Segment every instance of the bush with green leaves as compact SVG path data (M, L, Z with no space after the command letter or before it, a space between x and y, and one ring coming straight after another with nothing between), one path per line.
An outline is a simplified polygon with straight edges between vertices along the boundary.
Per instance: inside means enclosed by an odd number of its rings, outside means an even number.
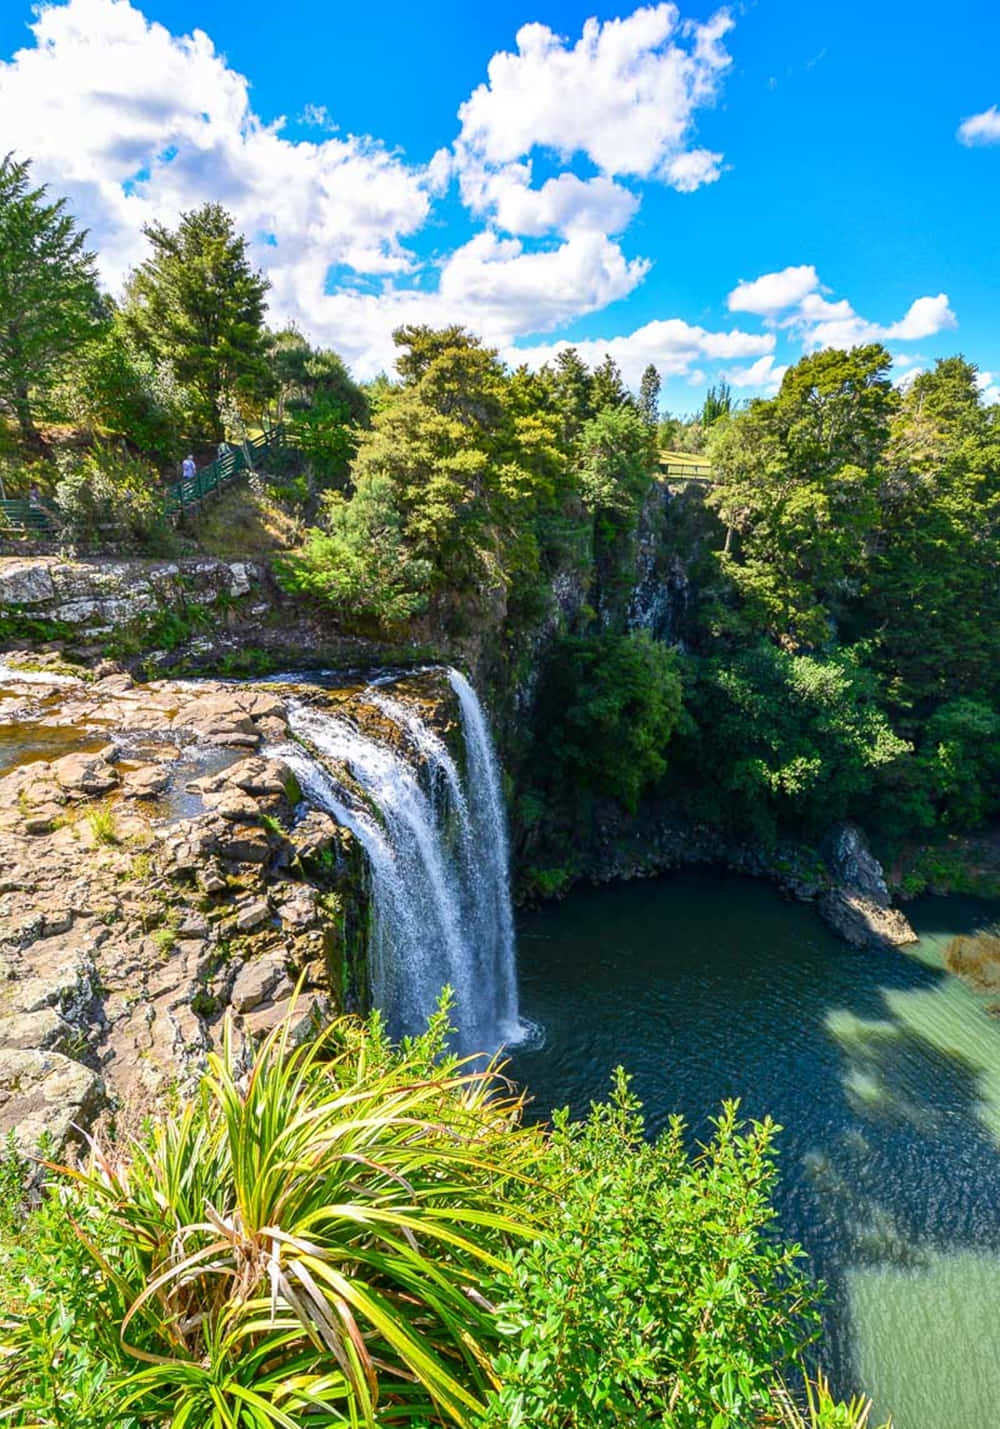
M138 550L160 550L169 544L169 529L164 513L163 494L158 474L148 462L116 447L96 446L81 453L69 453L60 458L61 476L54 493L65 535L73 544L86 546L97 542L116 541Z
M774 1125L769 1121L741 1126L731 1103L714 1123L713 1139L693 1156L687 1152L685 1127L677 1117L656 1141L647 1140L639 1103L619 1068L608 1105L594 1105L586 1122L573 1123L565 1111L556 1114L533 1211L545 1230L512 1256L510 1280L496 1284L509 1346L495 1365L501 1386L491 1399L483 1429L601 1429L614 1424L636 1429L739 1429L756 1423L778 1404L779 1376L796 1365L818 1329L812 1288L803 1270L798 1247L781 1245L773 1235Z
M141 452L161 460L169 460L178 457L184 424L183 411L189 401L167 368L157 366L148 356L136 350L121 321L117 320L83 354L75 381L76 399L73 405L82 419L98 428L124 438Z
M353 498L347 501L339 492L327 492L323 499L325 526L310 529L301 552L281 563L280 578L286 589L318 598L344 620L390 629L403 623L426 607L431 568L429 562L414 555L405 540L403 521L390 478L373 474L360 479Z
M666 748L682 716L682 687L676 654L641 631L622 636L567 637L554 645L544 672L539 694L539 720L545 739L537 758L538 776L558 791L608 796L634 812L644 791L661 779L667 768Z
M87 1345L87 1393L98 1378L105 1425L137 1422L214 1429L294 1429L307 1425L471 1424L492 1384L488 1367L498 1339L497 1319L485 1296L510 1238L525 1234L525 1224L506 1212L509 1185L537 1159L538 1133L518 1126L519 1101L504 1094L491 1068L475 1071L446 1052L447 1012L440 1012L425 1035L393 1052L376 1017L367 1024L344 1018L307 1043L293 1046L291 1019L267 1038L245 1071L228 1035L197 1096L130 1146L97 1145L86 1169L69 1175L69 1217L80 1224L84 1269L43 1307L29 1282L7 1323L0 1353L0 1402L14 1405L13 1424L63 1423L39 1419L22 1369L48 1352L52 1316L69 1324L68 1341ZM85 1423L66 1381L66 1423Z

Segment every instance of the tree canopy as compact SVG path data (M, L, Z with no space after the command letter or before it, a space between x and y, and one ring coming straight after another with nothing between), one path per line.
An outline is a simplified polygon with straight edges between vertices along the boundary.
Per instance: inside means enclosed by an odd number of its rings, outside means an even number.
M263 320L268 280L252 269L247 255L245 238L236 231L232 218L218 203L208 203L198 210L183 214L175 231L157 222L143 229L154 252L130 277L127 287L125 313L128 326L139 347L157 361L165 363L194 399L194 421L207 438L217 442L225 436L227 405L260 396L269 383Z
M43 402L64 360L97 331L102 314L94 255L86 249L86 232L78 229L63 199L49 200L46 187L31 187L29 162L8 154L0 163L0 400L14 413L25 441L33 447L40 443L34 415L39 402Z

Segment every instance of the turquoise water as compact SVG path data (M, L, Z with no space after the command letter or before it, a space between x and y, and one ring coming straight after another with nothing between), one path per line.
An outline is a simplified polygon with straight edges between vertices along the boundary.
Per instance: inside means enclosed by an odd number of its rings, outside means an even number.
M974 992L943 969L942 952L949 936L994 922L1000 907L963 899L923 899L907 908L922 943L912 951L853 950L827 930L810 907L787 902L765 884L714 874L687 874L660 881L575 893L563 903L522 918L519 929L521 1012L544 1028L543 1043L514 1053L513 1072L528 1088L537 1117L564 1103L580 1114L606 1091L611 1070L620 1063L633 1073L653 1131L681 1111L699 1136L723 1098L738 1096L746 1116L770 1114L785 1128L779 1139L782 1176L777 1200L782 1234L802 1243L829 1291L822 1361L839 1390L865 1389L899 1429L988 1429L1000 1420L1000 1026Z

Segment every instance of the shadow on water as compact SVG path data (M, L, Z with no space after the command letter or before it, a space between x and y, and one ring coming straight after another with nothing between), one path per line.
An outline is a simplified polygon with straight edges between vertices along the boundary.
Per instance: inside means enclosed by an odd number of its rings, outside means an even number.
M970 900L924 900L908 909L923 940L914 953L854 950L828 932L810 908L785 902L768 886L719 874L688 874L653 883L585 892L522 919L520 930L521 1003L524 1014L546 1028L543 1046L515 1050L512 1071L528 1087L535 1117L568 1103L575 1115L606 1093L611 1069L620 1062L632 1073L654 1134L675 1111L686 1116L694 1139L704 1138L721 1099L739 1096L745 1116L772 1115L780 1124L781 1181L776 1199L781 1234L806 1246L814 1272L830 1287L822 1355L840 1388L867 1388L881 1410L893 1409L898 1429L979 1429L993 1421L1000 1393L996 1330L1000 1273L1000 1027L969 988L943 970L942 951L949 936L992 922L999 910Z

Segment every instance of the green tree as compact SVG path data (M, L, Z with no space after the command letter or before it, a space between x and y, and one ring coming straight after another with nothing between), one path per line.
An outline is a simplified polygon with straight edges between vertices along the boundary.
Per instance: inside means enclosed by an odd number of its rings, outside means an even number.
M259 398L269 381L263 318L268 281L248 263L245 238L237 233L231 216L218 204L210 203L183 215L175 232L156 222L143 229L154 252L129 278L125 316L136 343L156 361L166 364L194 399L193 420L206 437L215 442L225 438L224 409L229 403Z
M597 410L594 394L594 381L586 365L575 348L567 347L560 350L555 360L553 371L553 394L555 407L561 421L561 441L569 449L578 437L585 423Z
M85 249L86 232L77 229L74 220L65 210L65 199L48 201L46 187L32 188L29 176L30 164L8 154L0 163L0 400L14 413L25 443L37 449L42 443L35 422L35 404L44 400L64 364L97 331L101 317L94 256Z
M728 383L721 381L718 386L712 385L708 390L701 411L700 418L702 425L706 428L713 426L720 418L730 415L733 407L731 389Z
M656 427L659 421L659 399L661 388L661 379L655 366L651 362L644 370L641 378L638 403L639 410L645 421L652 427Z
M1000 694L1000 428L981 404L974 366L952 357L915 379L895 416L879 489L879 535L871 556L869 585L862 616L876 637L878 657L896 701L924 717L929 703L959 695L995 697Z
M697 684L687 707L694 723L676 754L686 794L699 816L768 839L783 831L806 837L819 834L838 818L863 816L879 807L879 791L894 787L912 751L908 742L895 733L881 704L878 678L862 664L860 651L844 650L827 657L793 654L765 643L733 655L704 658L697 665Z
M547 769L552 787L588 797L590 793L612 798L634 812L643 793L662 778L667 768L666 748L682 717L682 685L676 657L667 647L652 640L644 631L621 636L568 637L555 644L542 676L538 710L543 746L539 763Z
M305 457L312 486L346 485L350 462L357 447L357 429L370 423L370 407L365 393L353 380L341 358L331 350L313 348L295 328L289 328L270 337L268 359L274 386L272 411L276 421L284 424L288 439Z
M625 383L618 365L610 355L606 354L602 363L595 368L592 378L591 401L594 411L598 412L606 408L634 407L634 401Z
M405 542L403 518L395 501L395 490L390 479L375 472L362 476L350 500L338 492L327 492L323 500L324 526L309 530L301 552L285 561L279 573L286 588L316 597L331 607L343 619L387 630L402 624L426 606L431 563L414 555Z
M589 510L619 524L633 522L649 486L652 469L652 444L649 430L640 414L631 405L614 408L604 407L583 428L580 439L579 484L583 499Z
M155 365L146 354L137 351L120 316L116 314L112 322L98 339L87 347L73 376L75 404L82 418L99 429L123 437L141 451L164 461L176 457L183 428L183 408L185 397L168 371Z
M786 373L776 398L751 402L750 407L713 429L710 451L717 482L708 499L730 532L720 563L739 594L743 613L737 624L795 645L820 646L832 639L836 619L861 591L870 538L879 518L876 497L883 458L898 398L889 379L890 357L882 346L873 345L846 352L826 351L806 357Z

